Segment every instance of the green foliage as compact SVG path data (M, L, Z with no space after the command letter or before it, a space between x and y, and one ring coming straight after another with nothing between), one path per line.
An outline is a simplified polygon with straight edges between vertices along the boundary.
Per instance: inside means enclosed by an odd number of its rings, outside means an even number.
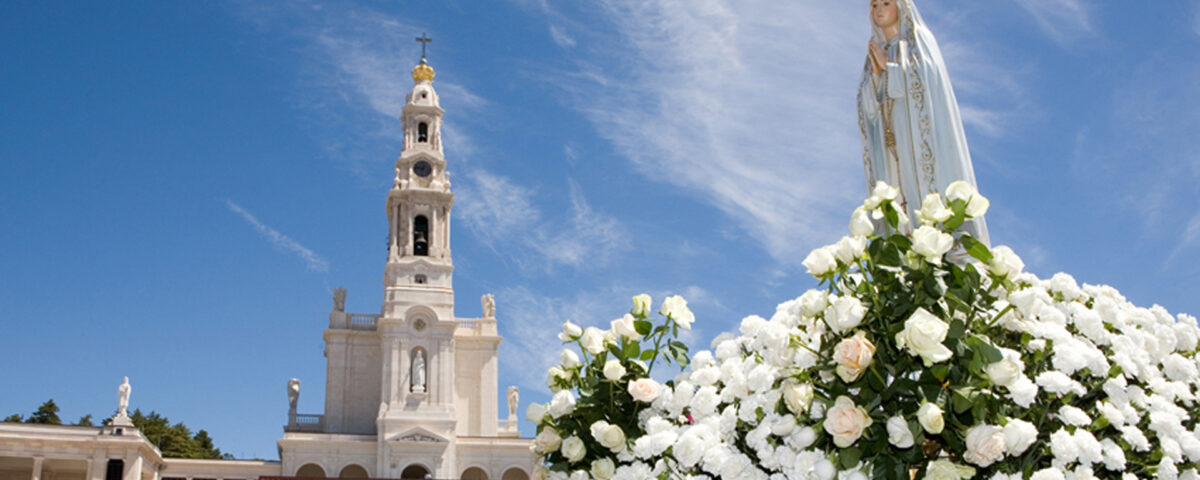
M74 425L81 426L94 426L91 414L86 414L79 419Z
M36 424L58 425L62 424L61 420L58 415L60 409L55 403L53 399L49 399L38 408L29 418L25 420L25 423Z
M3 422L8 423L23 423L23 417L19 414L13 414L3 419Z
M193 434L183 422L172 424L168 418L152 410L149 414L144 414L137 408L131 413L130 418L134 424L148 440L157 446L165 457L201 459L218 459L225 458L220 450L215 447L211 438L205 430L201 430Z

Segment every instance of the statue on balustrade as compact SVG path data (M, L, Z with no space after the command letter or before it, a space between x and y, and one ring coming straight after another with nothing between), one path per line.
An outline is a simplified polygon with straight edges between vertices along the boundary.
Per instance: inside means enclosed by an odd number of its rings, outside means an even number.
M950 183L961 180L977 188L972 164L957 103L940 49L912 0L870 0L871 38L858 92L858 112L868 192L881 180L900 190L899 200L909 218L916 219L924 198L931 193L944 193ZM983 217L966 221L959 230L986 244L991 244Z
M300 392L300 382L297 378L293 378L288 381L287 389L289 404L289 411L294 413L297 409L298 399Z

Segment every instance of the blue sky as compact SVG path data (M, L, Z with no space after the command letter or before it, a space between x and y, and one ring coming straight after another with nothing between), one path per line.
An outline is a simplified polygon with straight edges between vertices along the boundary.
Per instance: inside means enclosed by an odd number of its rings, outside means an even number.
M546 400L541 374L558 356L554 335L563 320L602 325L626 311L633 294L684 294L698 315L693 344L702 345L749 314L765 315L813 285L799 262L810 249L837 240L864 193L854 96L868 38L866 2L655 1L511 2L244 3L240 2L4 2L0 11L0 290L0 415L26 413L53 396L66 419L113 413L121 376L131 377L133 405L209 431L219 447L240 457L277 458L275 442L286 419L286 380L302 379L301 412L323 411L323 340L333 287L347 287L350 312L379 312L386 237L385 197L400 148L399 112L421 50L412 38L427 31L445 118L445 145L456 198L452 233L458 317L479 316L479 295L495 293L501 332L501 386L520 385L523 403ZM1112 284L1139 305L1161 304L1172 312L1200 313L1200 88L1200 5L1193 1L1131 2L1048 0L985 2L921 1L919 7L942 46L962 109L981 191L993 201L988 221L994 243L1012 246L1040 276L1066 270L1082 282Z

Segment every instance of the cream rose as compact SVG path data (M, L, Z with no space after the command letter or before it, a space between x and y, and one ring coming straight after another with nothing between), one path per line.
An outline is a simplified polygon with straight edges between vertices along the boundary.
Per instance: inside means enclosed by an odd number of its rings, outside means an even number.
M564 342L573 341L579 339L582 334L582 329L577 325L568 320L563 325L563 331L558 336L560 340Z
M864 237L844 237L834 245L833 252L837 260L847 265L852 264L859 258L864 257L867 241Z
M609 480L615 473L616 467L614 462L608 457L593 461L591 464L590 472L593 477L599 480Z
M603 368L603 374L606 379L615 382L620 380L625 375L626 371L625 367L617 360L613 359L608 359Z
M626 338L632 340L640 339L642 335L636 331L635 324L635 319L633 315L629 314L625 314L622 318L613 320L610 322L611 330L617 336Z
M1025 266L1021 258L1015 254L1011 248L1007 246L998 246L990 250L993 256L992 260L988 263L988 268L991 273L998 276L1004 276L1012 278L1020 274Z
M813 387L811 383L799 383L794 380L789 380L782 385L783 395L786 404L793 413L800 415L806 412L811 404L814 392Z
M917 418L919 423L926 432L933 434L940 434L944 428L943 410L936 404L932 403L925 403L917 410Z
M628 391L634 400L647 403L653 402L661 393L661 386L654 380L647 378L641 378L634 381L629 384Z
M877 181L872 192L872 197L876 197L882 200L895 200L899 194L899 190L883 181Z
M576 402L575 398L570 390L561 390L552 397L548 410L549 414L554 418L557 419L574 411Z
M577 436L571 436L564 440L563 440L560 451L567 460L572 463L577 462L583 458L586 453L586 449L583 441Z
M838 332L845 332L858 326L861 322L866 312L866 308L857 298L850 296L835 297L831 302L825 313L825 319L831 328Z
M620 427L602 420L593 423L589 429L592 436L598 443L614 452L622 452L626 447L626 437L623 431Z
M527 407L526 418L527 420L536 425L540 424L547 414L547 410L545 405L534 402Z
M924 225L916 229L912 234L912 251L923 257L927 261L933 264L941 264L943 255L949 251L953 246L954 242L954 238L950 235L928 225Z
M860 206L852 213L850 224L850 232L852 236L861 237L865 237L871 235L875 232L874 224L865 208Z
M1010 419L1003 429L1007 451L1014 456L1023 454L1036 441L1038 433L1036 426L1029 422L1018 419Z
M1000 348L1003 357L1000 361L990 364L986 367L985 371L991 381L998 386L1009 387L1014 381L1023 376L1024 365L1020 357L1020 353L1007 348Z
M552 428L547 427L542 429L534 439L534 446L538 453L547 453L558 449L562 441L561 436Z
M949 202L957 200L963 200L966 204L965 212L967 216L975 218L983 216L988 209L990 204L989 200L976 191L975 187L962 180L951 183L947 188L946 193L946 197Z
M901 416L892 416L888 421L886 425L888 434L889 441L892 445L902 449L908 448L914 445L914 437L906 421Z
M564 349L560 355L560 359L563 369L570 369L575 367L579 365L579 358L577 354L573 351L569 349Z
M602 353L605 349L605 339L604 332L594 327L587 327L583 333L579 340L583 349L594 355Z
M949 325L923 308L918 308L905 323L905 329L896 335L897 348L906 348L911 354L919 356L923 359L926 367L949 359L954 353L943 344L949 329Z
M634 307L632 313L634 316L643 318L648 315L652 307L652 298L647 294L640 294L633 297Z
M664 300L659 312L661 314L668 317L681 328L685 330L690 330L691 325L694 320L694 315L688 307L685 299L679 295L675 295Z
M975 475L975 468L962 465L958 465L948 460L936 460L929 463L926 469L924 480L963 480L971 478Z
M864 430L872 424L872 420L863 408L854 404L850 398L845 396L839 396L832 407L826 413L824 424L825 431L833 437L835 445L841 448L845 448L854 444L861 436Z
M837 267L836 260L831 248L827 246L812 250L802 262L807 269L809 274L819 278L829 273Z
M963 454L963 459L978 466L987 467L1003 457L1006 449L1005 435L1000 427L992 425L979 425L969 428L964 439L968 450Z
M923 224L930 225L947 221L953 216L953 211L946 208L940 195L936 193L930 193L925 198L922 204L922 208L917 213L919 221Z
M866 332L858 331L855 335L844 339L835 346L833 357L837 364L836 372L846 384L854 382L870 365L876 350L875 345L866 338Z

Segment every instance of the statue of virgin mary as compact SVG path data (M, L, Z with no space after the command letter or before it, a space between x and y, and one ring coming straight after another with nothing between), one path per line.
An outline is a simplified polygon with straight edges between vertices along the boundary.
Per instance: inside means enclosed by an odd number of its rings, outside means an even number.
M946 68L936 40L924 23L912 0L870 0L870 15L872 33L858 94L858 112L868 193L880 179L897 188L901 194L899 199L909 217L915 219L925 197L932 192L942 194L951 183L961 180L977 187L959 110ZM959 230L986 244L991 245L983 217L966 221Z

